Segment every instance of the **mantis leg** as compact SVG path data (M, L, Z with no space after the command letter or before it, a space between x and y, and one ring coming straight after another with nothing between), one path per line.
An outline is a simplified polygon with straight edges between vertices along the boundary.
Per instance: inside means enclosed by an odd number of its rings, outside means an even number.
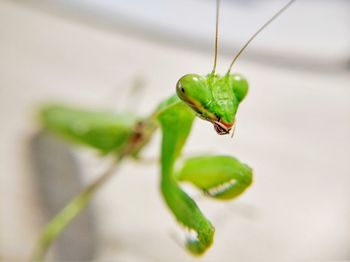
M191 129L194 118L194 113L184 103L179 102L162 111L158 116L162 131L161 160L161 190L166 203L173 213L178 221L187 228L196 232L196 238L187 240L186 246L191 253L199 255L204 253L212 244L215 229L210 222L202 213L196 204L179 186L174 176L174 165L176 160L180 154L182 149Z
M231 156L217 155L219 156L207 156L198 156L187 159L182 166L176 173L176 179L182 182L188 182L205 192L207 196L222 200L227 200L232 199L242 194L252 183L252 169L247 165L243 163Z
M50 131L63 137L69 141L96 149L103 154L108 154L112 153L118 156L126 154L136 158L141 149L148 143L157 127L155 123L147 118L143 118L130 114L125 114L106 111L100 111L77 108L61 105L48 105L41 109L39 117L43 126Z
M96 149L105 154L112 152L116 152L121 151L131 135L133 134L133 128L139 119L133 115L119 114L113 112L88 110L60 105L48 105L41 109L39 117L43 126L52 132L61 136L72 142L87 146Z

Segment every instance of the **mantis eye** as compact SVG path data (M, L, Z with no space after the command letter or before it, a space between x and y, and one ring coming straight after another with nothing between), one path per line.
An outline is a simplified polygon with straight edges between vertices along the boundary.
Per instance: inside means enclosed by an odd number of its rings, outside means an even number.
M183 76L178 80L178 81L176 85L176 91L179 96L181 99L185 99L185 97L193 97L199 93L204 91L203 88L203 83L204 79L199 75L195 74L188 74Z
M178 95L183 95L187 92L186 91L182 84L180 80L182 79L180 79L177 83L176 88L176 92L177 90Z
M181 84L179 81L179 87L178 88L180 92L185 93L185 89Z

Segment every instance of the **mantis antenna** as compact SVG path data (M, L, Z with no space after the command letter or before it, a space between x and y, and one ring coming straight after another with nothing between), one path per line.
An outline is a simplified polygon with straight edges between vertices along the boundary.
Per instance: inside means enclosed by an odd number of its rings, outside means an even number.
M236 55L231 63L228 71L227 74L230 74L231 68L232 70L233 65L239 57L256 36L262 31L273 21L289 7L290 7L290 5L294 3L297 0L291 0L285 5L273 16L261 27L254 33L239 51ZM215 70L215 67L214 68Z
M217 62L218 45L218 28L219 14L220 4L220 0L216 0L216 26L215 43L214 59L214 63L212 73L213 74L215 73Z

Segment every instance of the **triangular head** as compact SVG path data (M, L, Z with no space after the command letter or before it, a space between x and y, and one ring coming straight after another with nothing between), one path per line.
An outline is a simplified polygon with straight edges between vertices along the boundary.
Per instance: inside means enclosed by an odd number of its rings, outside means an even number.
M202 118L212 123L217 133L221 135L229 134L234 126L236 113L239 105L246 95L248 91L248 82L244 77L238 74L232 74L230 73L233 66L242 53L254 39L262 31L291 5L297 0L291 0L286 4L273 16L256 31L248 40L238 52L233 59L226 74L223 77L215 73L216 69L218 48L218 30L219 10L220 0L216 0L216 31L214 55L214 63L212 72L206 76L202 76L197 74L188 74L181 77L177 84L176 89L178 97L189 106Z
M184 76L177 82L176 91L179 98L189 106L197 113L199 117L212 123L217 133L221 135L229 134L235 123L235 118L238 107L240 103L245 97L248 91L248 82L244 77L238 74L227 74L223 76L212 73L206 76L202 76L197 74L188 74Z

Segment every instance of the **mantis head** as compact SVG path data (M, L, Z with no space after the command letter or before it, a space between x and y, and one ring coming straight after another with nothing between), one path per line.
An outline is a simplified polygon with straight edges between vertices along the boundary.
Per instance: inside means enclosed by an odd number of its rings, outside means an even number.
M210 74L207 76L201 76L197 74L188 74L180 78L180 79L177 83L176 89L178 97L194 110L199 117L210 122L214 125L215 130L219 135L229 134L235 123L235 117L239 104L247 94L248 88L248 84L245 78L236 74L232 74L221 76L214 74Z
M291 0L285 5L253 34L238 52L233 59L226 74L222 76L215 74L216 69L218 48L218 30L219 12L220 0L216 0L216 30L214 56L214 63L212 72L206 76L201 76L197 74L188 74L181 77L177 84L176 89L178 97L189 106L197 113L199 117L212 123L217 133L221 135L228 134L234 126L235 122L235 117L239 103L243 100L247 93L248 89L248 84L245 78L237 74L230 74L231 70L236 61L243 52L259 33L263 30L292 4L297 0Z

